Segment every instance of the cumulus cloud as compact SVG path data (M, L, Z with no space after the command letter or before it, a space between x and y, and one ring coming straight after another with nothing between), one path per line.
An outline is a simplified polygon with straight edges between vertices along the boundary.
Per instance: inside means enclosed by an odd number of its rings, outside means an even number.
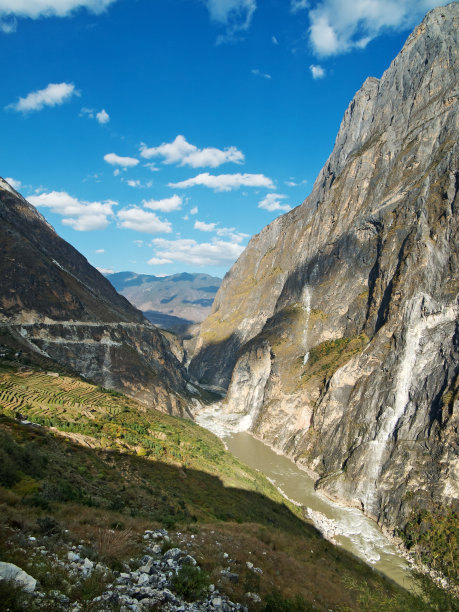
M232 264L243 251L244 247L233 242L224 241L216 238L210 242L200 243L192 239L186 239L168 240L159 238L153 240L153 244L156 250L156 258L165 259L171 262L178 262L200 266L227 266Z
M313 65L313 64L309 66L313 79L319 79L324 78L325 74L325 70L319 65Z
M96 249L95 252L96 254L100 254L105 253L105 249Z
M194 224L194 228L200 231L209 232L211 232L215 230L217 224L215 223L208 223L197 220L196 220Z
M309 4L309 0L291 0L291 13L295 13L301 10L308 8Z
M4 19L0 19L0 31L4 33L5 34L9 34L13 33L17 31L17 22L16 17L12 16L10 18Z
M40 111L46 106L53 107L64 103L74 96L80 96L79 92L75 88L75 84L66 82L56 84L51 83L44 89L31 92L24 98L19 98L18 102L10 104L5 108L25 113L33 111Z
M211 19L215 22L225 27L225 35L220 36L217 40L218 43L227 41L234 40L237 34L242 31L247 30L250 26L253 15L256 9L256 0L203 0L207 6Z
M197 206L193 207L190 211L190 214L193 215L198 214L198 207Z
M174 194L172 197L159 200L153 200L143 201L142 203L145 208L147 208L164 212L169 212L173 211L180 210L183 202L183 198L179 196Z
M147 261L148 264L153 265L162 265L169 264L173 263L173 261L169 259L163 258L154 257Z
M170 222L166 220L162 220L154 213L146 211L138 207L134 206L129 208L125 208L119 211L117 216L119 221L119 226L125 228L145 233L157 234L158 233L170 233L172 230L172 226Z
M101 274L106 275L114 274L116 270L104 268L98 267L96 267L96 268Z
M269 211L288 211L292 208L286 204L281 204L281 200L287 199L287 195L271 193L267 194L265 198L259 202L258 207L265 209Z
M9 16L36 18L53 16L62 17L68 16L75 10L81 8L85 8L90 11L97 14L102 12L110 5L117 0L0 0L0 16L6 15Z
M192 178L176 183L169 183L169 186L175 188L186 188L198 185L204 186L220 192L225 191L230 191L238 188L242 186L263 187L270 189L274 189L274 185L271 179L261 174L242 174L238 173L234 174L230 174L212 175L208 173L203 173Z
M306 179L299 181L295 181L293 177L292 177L287 181L285 181L285 184L290 187L296 187L301 186L307 184L308 181Z
M182 166L190 166L194 168L207 166L215 168L227 162L240 163L244 163L244 154L234 146L228 147L223 150L211 147L200 149L196 146L187 142L183 135L178 135L172 143L163 143L156 147L148 147L142 143L140 148L141 156L147 159L154 157L162 157L165 164L176 164Z
M130 157L123 157L118 155L114 153L111 153L104 155L104 160L111 165L120 166L124 168L131 167L138 165L139 161L138 159Z
M110 117L108 113L104 110L106 109L103 109L97 113L96 114L96 120L101 124L105 124L109 122L110 121Z
M110 200L103 202L91 202L81 201L65 192L52 191L47 193L45 192L35 196L29 196L28 201L38 208L43 207L49 208L51 211L64 217L62 223L78 231L87 231L105 229L109 224L109 220L113 215L113 207L117 203Z
M92 109L84 107L80 112L80 116L88 116L89 118L97 120L101 124L105 124L109 122L110 118L109 114L103 109L98 112Z
M355 0L351 2L344 0L321 0L309 11L310 25L309 31L310 43L318 56L330 56L346 52L356 48L363 48L373 39L386 30L401 30L411 28L422 18L427 10L445 4L444 0ZM300 0L294 1L295 4L301 4Z
M264 73L258 69L252 69L251 72L253 75L258 76L265 79L269 80L272 78L270 74L266 73Z
M14 178L10 177L6 177L5 180L11 187L17 191L22 187L22 184L20 180L15 180Z
M204 222L197 220L194 225L194 228L200 231L207 232L214 232L220 237L226 237L233 241L233 242L237 244L241 243L244 239L249 237L249 235L244 233L238 232L234 227L228 228L222 227L218 227L218 223L213 222L209 223Z

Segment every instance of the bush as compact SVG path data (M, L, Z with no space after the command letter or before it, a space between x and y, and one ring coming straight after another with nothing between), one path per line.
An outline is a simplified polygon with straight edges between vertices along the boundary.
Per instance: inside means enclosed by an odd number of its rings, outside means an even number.
M176 575L172 578L171 585L174 591L180 596L189 601L195 601L201 598L206 592L210 583L208 574L196 566L185 564L179 570Z
M6 612L22 612L26 609L27 600L30 599L23 591L21 587L18 584L11 580L0 580L0 601L2 605L2 610Z
M302 596L298 595L292 598L286 598L278 591L273 591L272 593L266 596L263 610L266 612L313 612L317 610L313 605L305 600Z

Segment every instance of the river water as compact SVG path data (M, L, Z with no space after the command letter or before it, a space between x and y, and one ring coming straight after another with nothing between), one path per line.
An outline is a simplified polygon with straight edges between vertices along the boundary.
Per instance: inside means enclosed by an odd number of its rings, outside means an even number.
M260 471L287 497L292 501L306 507L310 518L325 537L356 555L405 588L410 588L411 582L408 566L405 560L376 524L359 510L336 504L314 490L314 480L286 457L275 452L269 447L245 431L238 431L238 423L215 406L204 410L196 416L196 421L202 426L212 431L221 437L231 453L251 467Z

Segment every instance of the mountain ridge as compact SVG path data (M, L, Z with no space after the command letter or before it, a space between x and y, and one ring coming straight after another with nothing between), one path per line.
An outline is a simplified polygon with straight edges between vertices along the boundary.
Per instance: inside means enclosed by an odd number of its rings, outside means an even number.
M430 11L380 79L368 78L345 111L333 151L315 181L311 194L299 207L278 218L254 237L223 281L211 313L190 345L192 353L189 370L198 381L228 390L225 405L228 413L240 414L250 431L316 474L317 486L331 497L359 507L385 527L402 526L415 508L430 507L437 500L455 505L459 494L459 479L455 433L459 411L457 399L458 270L457 249L457 86L459 5L455 3Z
M0 179L0 249L1 253L0 280L2 291L0 298L0 324L24 351L37 352L104 386L122 391L168 412L190 416L188 405L187 375L171 351L168 341L126 298L118 294L109 282L75 249L60 237L35 208L31 205L7 183Z

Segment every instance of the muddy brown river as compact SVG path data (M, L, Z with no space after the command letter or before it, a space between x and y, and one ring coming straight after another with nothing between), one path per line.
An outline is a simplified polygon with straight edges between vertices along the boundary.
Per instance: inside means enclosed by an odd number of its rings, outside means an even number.
M408 564L395 547L374 522L357 509L351 508L337 504L315 491L313 479L286 457L275 452L269 447L246 432L232 431L232 421L215 406L211 409L206 409L196 417L197 422L221 437L232 454L251 467L260 471L290 500L307 508L309 516L315 525L327 538L351 552L405 588L410 588L412 584Z

